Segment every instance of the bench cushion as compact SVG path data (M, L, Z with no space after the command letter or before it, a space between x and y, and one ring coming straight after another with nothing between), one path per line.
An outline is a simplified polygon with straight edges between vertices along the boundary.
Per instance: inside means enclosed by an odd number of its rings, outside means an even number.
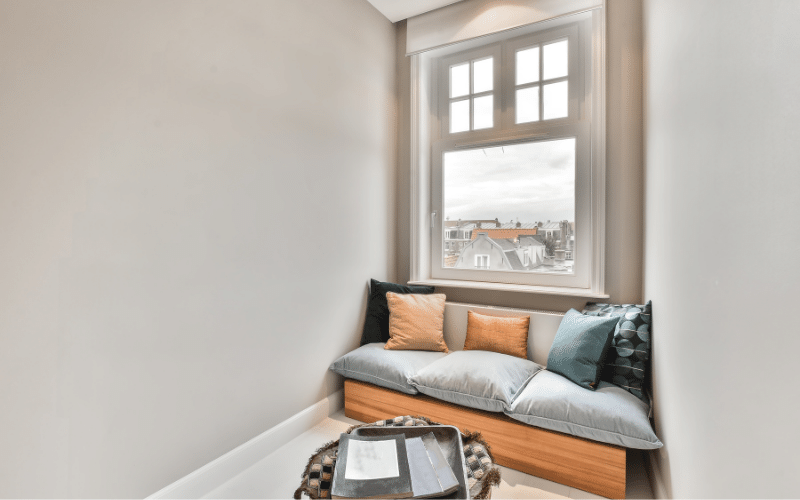
M577 436L630 448L645 449L654 449L664 446L655 435L648 418L648 406L629 392L613 384L601 381L595 391L586 389L553 372L542 370L533 377L513 402L509 410L505 412L509 417L528 424Z
M384 343L369 343L339 358L330 366L331 370L347 378L359 380L409 394L417 394L417 389L409 383L409 378L421 369L447 355L442 352L416 351L404 351L384 350Z
M410 378L410 382L420 392L439 399L468 407L497 412L501 412L509 408L515 396L535 373L541 370L541 366L529 360L494 352L473 350L471 351L456 351L428 365Z

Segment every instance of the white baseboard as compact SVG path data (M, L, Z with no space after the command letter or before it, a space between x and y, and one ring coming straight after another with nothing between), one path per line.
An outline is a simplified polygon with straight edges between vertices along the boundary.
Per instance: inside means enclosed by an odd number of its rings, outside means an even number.
M277 449L311 428L332 414L343 408L343 391L340 390L300 412L263 433L148 497L154 499L168 498L173 499L189 499L202 497L250 467Z
M657 458L655 456L657 450L647 453L648 465L647 470L654 497L656 499L666 499L670 498L667 492L666 485L659 466Z

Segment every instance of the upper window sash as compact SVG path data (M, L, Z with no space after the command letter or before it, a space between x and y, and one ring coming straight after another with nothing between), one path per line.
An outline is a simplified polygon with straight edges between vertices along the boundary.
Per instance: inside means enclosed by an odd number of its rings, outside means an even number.
M562 123L584 119L581 106L584 96L584 71L579 28L575 25L542 31L444 57L439 60L436 78L439 126L438 131L439 138L457 137L462 140L485 137L510 129L514 129L523 133ZM567 40L568 75L545 79L545 58L541 56L543 47ZM538 81L516 85L516 52L532 47L540 47ZM563 81L568 83L568 115L562 118L544 119L544 92ZM536 87L539 107L537 120L517 123L517 91ZM473 63L490 58L493 62L493 83L491 91L473 92ZM492 127L474 128L475 99L490 95L493 101ZM469 94L453 95L452 68L465 68L469 68ZM465 123L460 118L465 114L469 114L469 126L454 127L454 122ZM452 111L459 115L451 117Z
M502 53L500 44L495 44L490 46L453 55L440 60L438 80L440 89L437 96L439 101L438 114L440 121L442 137L453 136L465 137L489 133L500 128L501 122L501 103L502 81L501 77L502 61ZM491 89L475 88L475 63L480 63L491 59L492 69ZM475 106L477 100L479 106L491 97L491 126L483 126L475 127ZM463 68L467 65L468 93L464 94L459 92L454 97L453 88L452 74L454 68ZM463 126L463 121L451 116L451 111L463 113L465 107L468 118L467 127Z

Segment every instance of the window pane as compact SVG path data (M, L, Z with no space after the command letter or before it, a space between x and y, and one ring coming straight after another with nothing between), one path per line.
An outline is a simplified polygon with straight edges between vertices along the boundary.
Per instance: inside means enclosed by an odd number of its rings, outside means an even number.
M443 267L467 269L482 269L540 273L572 273L575 244L575 163L576 139L568 138L488 148L479 148L446 152L443 161L444 212L446 229L459 231L464 237L454 239L444 230Z
M516 85L520 85L528 83L539 81L539 47L535 47L529 49L518 51L516 54Z
M568 117L568 82L564 81L543 86L543 96L544 106L543 115L544 119L550 119Z
M523 123L537 121L539 120L539 86L522 89L516 91L516 123Z
M473 93L478 93L493 90L493 58L488 58L473 63Z
M451 102L450 107L450 132L453 133L465 131L469 130L470 114L470 109L469 100L463 100L459 101Z
M568 40L562 41L543 46L543 74L544 79L549 79L562 77L568 75Z
M473 99L474 117L473 130L491 128L493 125L493 95L489 95Z
M469 64L467 63L461 65L450 67L450 97L453 98L468 95L469 93Z

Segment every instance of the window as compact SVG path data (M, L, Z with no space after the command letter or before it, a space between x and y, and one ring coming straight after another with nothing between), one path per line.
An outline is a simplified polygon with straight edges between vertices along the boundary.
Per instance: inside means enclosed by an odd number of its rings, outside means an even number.
M573 290L575 295L602 296L603 194L604 157L602 110L602 44L597 44L597 10L438 50L422 57L418 68L419 96L417 118L420 172L429 172L430 186L421 185L417 206L429 208L430 226L419 228L412 264L412 281L481 287L482 283L530 286L530 291L558 288ZM457 221L484 235L493 249L487 253L473 253L479 249L475 238L455 248L444 243L454 237L444 227L443 220ZM497 256L490 267L489 254Z

